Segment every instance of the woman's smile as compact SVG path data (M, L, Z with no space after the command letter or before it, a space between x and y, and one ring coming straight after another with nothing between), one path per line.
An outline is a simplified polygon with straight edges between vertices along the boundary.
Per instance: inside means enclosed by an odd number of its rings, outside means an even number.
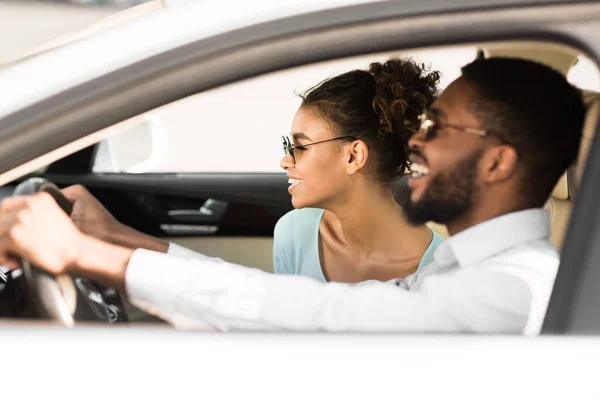
M288 192L291 193L295 187L302 183L302 180L300 179L290 178L289 177L288 182L290 185L288 188Z

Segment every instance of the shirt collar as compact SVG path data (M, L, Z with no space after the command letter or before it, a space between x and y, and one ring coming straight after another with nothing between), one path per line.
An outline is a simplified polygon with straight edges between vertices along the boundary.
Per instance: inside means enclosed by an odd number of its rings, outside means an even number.
M550 220L548 212L541 208L535 208L514 212L497 217L476 225L457 234L452 236L439 246L434 255L434 259L438 264L447 265L457 262L461 267L472 264L522 243L549 237L550 231Z

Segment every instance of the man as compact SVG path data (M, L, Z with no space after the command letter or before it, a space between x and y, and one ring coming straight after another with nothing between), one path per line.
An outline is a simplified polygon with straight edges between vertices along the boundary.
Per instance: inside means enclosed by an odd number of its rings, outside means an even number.
M463 75L450 85L423 117L421 129L410 142L412 170L410 203L406 206L408 215L416 222L432 220L446 225L451 236L437 251L427 272L390 282L368 282L358 285L317 282L305 277L275 275L210 258L132 231L116 223L90 195L78 188L69 188L64 192L76 202L73 217L80 229L45 194L4 200L0 213L0 261L17 268L15 256L24 257L52 273L74 273L125 291L134 304L169 321L177 327L190 329L210 325L223 329L274 329L352 331L508 332L534 334L540 330L560 259L549 238L549 217L542 207L560 177L577 156L585 111L580 92L567 83L563 76L543 65L521 60L500 58L475 61L463 69Z

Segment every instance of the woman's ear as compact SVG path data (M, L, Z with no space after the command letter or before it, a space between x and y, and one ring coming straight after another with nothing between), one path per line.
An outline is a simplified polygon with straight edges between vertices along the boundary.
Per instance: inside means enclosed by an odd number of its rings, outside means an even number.
M351 175L359 171L364 168L368 159L369 153L369 149L367 145L361 140L355 140L346 146L345 152L345 156L347 161L346 169L348 174Z
M484 169L483 178L484 181L490 183L501 181L506 179L515 173L518 160L518 155L516 151L512 146L506 145L500 145L488 150L483 158L484 163L483 164Z

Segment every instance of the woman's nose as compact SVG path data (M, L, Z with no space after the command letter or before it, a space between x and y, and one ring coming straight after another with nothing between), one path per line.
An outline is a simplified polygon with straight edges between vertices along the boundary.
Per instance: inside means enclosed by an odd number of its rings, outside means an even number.
M291 155L287 154L280 160L280 167L285 170L289 170L288 169L293 167L294 165Z

